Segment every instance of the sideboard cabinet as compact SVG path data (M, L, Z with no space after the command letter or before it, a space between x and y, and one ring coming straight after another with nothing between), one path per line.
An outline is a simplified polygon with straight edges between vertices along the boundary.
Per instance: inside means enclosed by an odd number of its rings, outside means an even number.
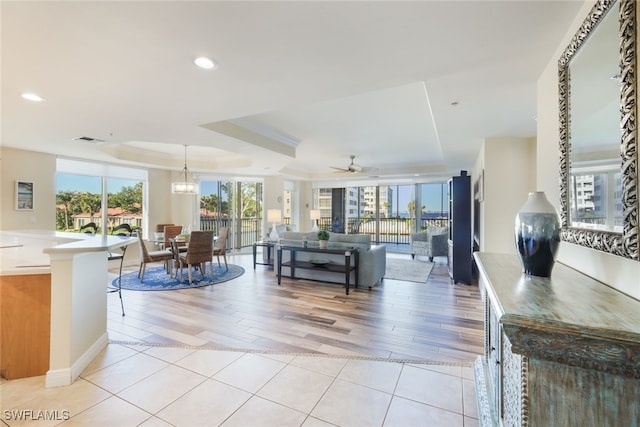
M480 421L481 426L563 426L640 426L640 302L562 264L556 264L550 279L523 275L517 255L474 253L480 274L479 284L485 307L485 331L484 354L477 358L474 369Z

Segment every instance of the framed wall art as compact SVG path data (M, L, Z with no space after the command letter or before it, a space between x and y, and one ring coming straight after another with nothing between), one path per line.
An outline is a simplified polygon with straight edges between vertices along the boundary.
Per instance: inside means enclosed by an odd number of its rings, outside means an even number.
M17 180L15 188L15 206L16 210L34 210L34 183L30 181L21 181Z

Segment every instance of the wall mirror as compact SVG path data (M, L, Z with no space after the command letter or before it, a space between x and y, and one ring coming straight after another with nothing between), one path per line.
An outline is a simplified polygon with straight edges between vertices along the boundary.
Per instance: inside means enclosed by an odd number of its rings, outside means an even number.
M559 60L560 152L560 181L562 240L621 256L638 260L638 200L636 106L636 5L634 0L601 0L596 3Z

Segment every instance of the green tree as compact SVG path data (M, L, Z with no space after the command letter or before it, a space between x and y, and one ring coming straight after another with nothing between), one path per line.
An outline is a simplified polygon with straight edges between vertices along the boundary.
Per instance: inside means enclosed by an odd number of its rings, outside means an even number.
M77 193L77 202L81 208L81 213L89 213L90 218L92 222L96 213L100 211L101 205L101 195L85 192Z
M61 230L65 230L71 228L72 224L71 217L71 203L74 196L73 192L66 192L59 192L56 196L56 229Z
M261 213L261 207L258 192L262 184L249 182L240 183L227 181L225 182L219 181L217 191L208 195L201 195L200 200L200 209L205 209L209 212L213 213L216 218L224 220L226 218L236 217L243 218L257 218Z
M256 198L258 184L253 182L243 182L240 186L240 194L233 189L237 187L234 182L227 182L220 185L223 192L228 195L229 202L223 201L221 204L223 208L221 212L225 214L230 214L230 209L235 210L238 206L237 202L239 197L240 204L238 208L240 218L257 217L258 209Z
M131 187L123 187L119 193L109 193L108 198L108 207L111 208L120 207L124 210L133 213L140 213L142 209L142 197L143 183L140 182Z
M212 194L208 195L202 195L200 201L200 208L212 212L218 212L219 198L217 194Z
M257 217L257 205L256 201L257 187L256 183L251 182L247 183L243 183L241 187L241 210L240 214L241 218L253 218Z
M71 192L65 191L56 194L56 228L60 230L65 230L73 228L73 216L84 213L88 213L93 222L94 216L101 208L101 195L92 193L75 191Z

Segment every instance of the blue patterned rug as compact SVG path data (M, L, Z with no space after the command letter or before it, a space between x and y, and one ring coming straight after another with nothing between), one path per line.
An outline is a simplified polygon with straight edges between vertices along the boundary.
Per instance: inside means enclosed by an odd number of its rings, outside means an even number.
M214 261L214 279L212 282L209 272L208 264L206 277L202 278L199 271L194 271L192 275L193 283L189 285L187 270L185 267L183 271L183 280L181 283L179 272L177 278L173 279L162 266L158 267L147 268L144 277L144 281L142 284L138 277L138 271L122 275L122 289L141 291L149 291L170 290L185 289L208 286L228 281L241 276L245 271L243 267L236 265L228 264L228 272L225 268L224 263L221 268ZM119 278L115 278L112 282L112 287L117 288Z

